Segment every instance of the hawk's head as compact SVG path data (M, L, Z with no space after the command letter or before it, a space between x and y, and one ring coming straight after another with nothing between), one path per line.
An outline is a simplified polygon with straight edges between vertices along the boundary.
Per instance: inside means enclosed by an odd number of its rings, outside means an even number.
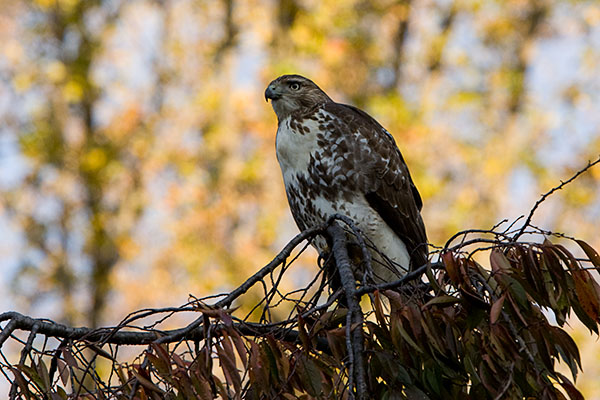
M270 83L265 92L265 100L271 99L273 108L280 122L292 113L297 112L302 113L311 109L318 105L333 101L315 83L308 79L299 75L282 75Z

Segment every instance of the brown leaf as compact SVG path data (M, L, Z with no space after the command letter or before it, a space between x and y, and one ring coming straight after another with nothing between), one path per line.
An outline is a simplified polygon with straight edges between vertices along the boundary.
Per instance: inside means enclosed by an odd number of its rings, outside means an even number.
M374 292L373 300L375 315L380 327L386 331L387 333L388 331L387 326L387 322L385 318L381 302L379 290Z
M584 241L582 240L576 240L576 241L583 250L594 266L600 268L600 256L597 252L597 251Z
M93 344L89 343L88 342L87 347L92 350L100 356L101 356L114 362L116 361L113 356L104 350Z
M448 275L452 282L457 284L461 282L461 278L459 268L452 252L447 252L441 255L446 270Z
M597 286L598 286L594 279L588 271L580 269L576 262L576 261L571 262L572 274L574 280L576 293L582 307L588 316L593 320L597 322L600 320L600 298Z
M239 334L233 327L229 331L232 340L236 348L236 350L244 366L248 365L247 364L248 358L247 353L248 355L248 351L244 343L242 338Z
M298 333L304 349L306 353L310 352L310 351L312 347L311 342L307 333L304 320L301 315L298 315Z
M158 357L165 361L165 362L170 364L170 357L168 352L168 348L166 344L161 344L151 343L150 345Z
M448 295L440 295L442 296L437 296L428 301L427 303L422 306L422 309L429 307L433 305L437 305L442 307L446 307L460 302L461 300L458 298L454 296Z
M30 399L32 395L29 389L29 386L25 378L19 370L11 366L9 366L10 369L14 376L18 386L21 391L21 393L25 394L25 395L28 400Z
M70 367L77 368L78 364L70 349L68 348L63 348L62 351L63 357L65 361Z
M233 348L231 347L227 349L219 345L216 345L217 353L219 357L220 364L226 379L228 383L234 387L235 393L240 394L241 392L241 378L235 364L235 356L233 352Z
M57 370L61 379L62 383L66 386L67 385L69 376L70 376L69 371L65 362L59 358L56 359L57 363Z
M157 386L148 379L143 376L139 373L137 371L133 370L133 374L142 386L147 389L151 391L155 392L159 394L164 395L164 392Z
M495 273L509 273L512 269L510 262L501 250L497 249L492 249L490 256L490 261L492 269Z
M506 293L505 293L493 303L491 308L490 315L490 321L493 325L494 324L496 323L502 310L503 304L506 297Z
M192 382L197 393L200 399L201 400L212 400L214 397L209 383L200 373L196 371L192 376Z
M560 378L560 384L565 390L569 396L570 400L585 400L584 397L574 385L563 375L557 372L556 373Z

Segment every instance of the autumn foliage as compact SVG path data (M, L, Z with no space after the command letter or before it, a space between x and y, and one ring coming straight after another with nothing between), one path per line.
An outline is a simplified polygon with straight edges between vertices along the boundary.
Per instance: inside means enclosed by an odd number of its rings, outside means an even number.
M570 382L591 399L600 392L597 329L597 258L586 244L545 230L568 233L599 249L600 168L596 167L550 198L524 229L489 228L503 218L513 220L528 210L539 194L576 170L586 160L599 157L600 7L598 0L329 0L13 0L2 2L0 9L0 271L1 314L0 397L177 398L221 396L342 397L366 391L375 398L400 389L402 397L442 397L503 398L534 393L532 397L578 397ZM350 305L345 291L330 292L315 251L303 249L313 232L304 233L272 262L268 263L297 231L288 209L274 150L276 118L263 96L267 82L284 73L299 73L313 79L337 101L358 106L380 121L397 141L424 201L423 216L431 243L439 245L458 232L448 245L432 249L430 269L389 287L356 285L360 315L337 305ZM582 373L575 348L564 331L574 339L581 352ZM245 282L263 264L269 272ZM364 373L353 367L354 355L360 355Z
M8 321L1 338L3 342L18 329L31 331L19 364L3 366L15 376L11 394L17 399L50 396L54 398L179 399L243 398L248 399L280 398L477 399L584 399L573 383L581 366L578 347L563 327L573 314L597 335L600 318L600 288L589 270L600 270L600 255L583 240L571 240L584 252L586 258L576 258L563 242L565 237L535 230L479 230L460 232L444 247L436 251L440 261L427 264L397 282L373 286L357 284L353 295L360 300L361 323L351 324L349 308L340 307L339 297L348 295L340 289L327 295L327 276L322 270L308 286L283 294L278 289L280 278L294 266L286 260L303 240L328 231L325 225L300 234L271 262L239 288L210 305L209 298L193 300L184 307L159 310L143 310L132 314L117 327L90 330L63 330L55 324L10 313L3 314L0 319ZM156 326L177 312L194 312L201 316L185 328L166 332ZM264 295L245 317L233 303L245 301L245 295L255 284L263 287ZM126 344L149 345L133 362L122 360L120 348ZM41 348L32 347L36 335L63 337L59 345L53 348L46 339ZM515 240L521 235L547 234L542 243ZM556 370L558 362L568 364L572 377L567 377ZM158 321L149 326L136 325L134 321L151 316ZM362 369L357 365L355 346L362 346ZM98 357L110 360L109 369L97 367ZM490 262L475 261L483 251ZM272 317L282 311L289 313L286 319Z

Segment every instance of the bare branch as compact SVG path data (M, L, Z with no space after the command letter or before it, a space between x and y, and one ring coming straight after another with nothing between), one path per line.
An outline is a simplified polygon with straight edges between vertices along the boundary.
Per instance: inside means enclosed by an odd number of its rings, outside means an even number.
M525 222L521 228L514 236L511 240L516 241L522 236L526 229L530 226L533 216L539 205L555 192L562 189L568 184L572 182L576 179L582 174L587 171L595 165L600 163L600 157L593 162L589 161L587 165L575 173L572 177L565 181L561 181L561 183L542 195L540 199L538 199L533 207L530 212Z

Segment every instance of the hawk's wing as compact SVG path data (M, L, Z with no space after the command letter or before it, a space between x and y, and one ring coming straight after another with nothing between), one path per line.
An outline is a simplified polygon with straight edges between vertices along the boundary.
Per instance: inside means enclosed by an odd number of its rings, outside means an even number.
M345 136L354 136L354 140L350 140L352 146L357 146L354 150L354 167L359 177L359 185L367 201L370 205L405 244L411 257L411 269L418 268L426 263L428 253L426 231L420 212L422 208L422 200L413 182L406 164L392 136L374 119L365 112L355 107L331 102L325 105L324 110L338 117L337 126Z

